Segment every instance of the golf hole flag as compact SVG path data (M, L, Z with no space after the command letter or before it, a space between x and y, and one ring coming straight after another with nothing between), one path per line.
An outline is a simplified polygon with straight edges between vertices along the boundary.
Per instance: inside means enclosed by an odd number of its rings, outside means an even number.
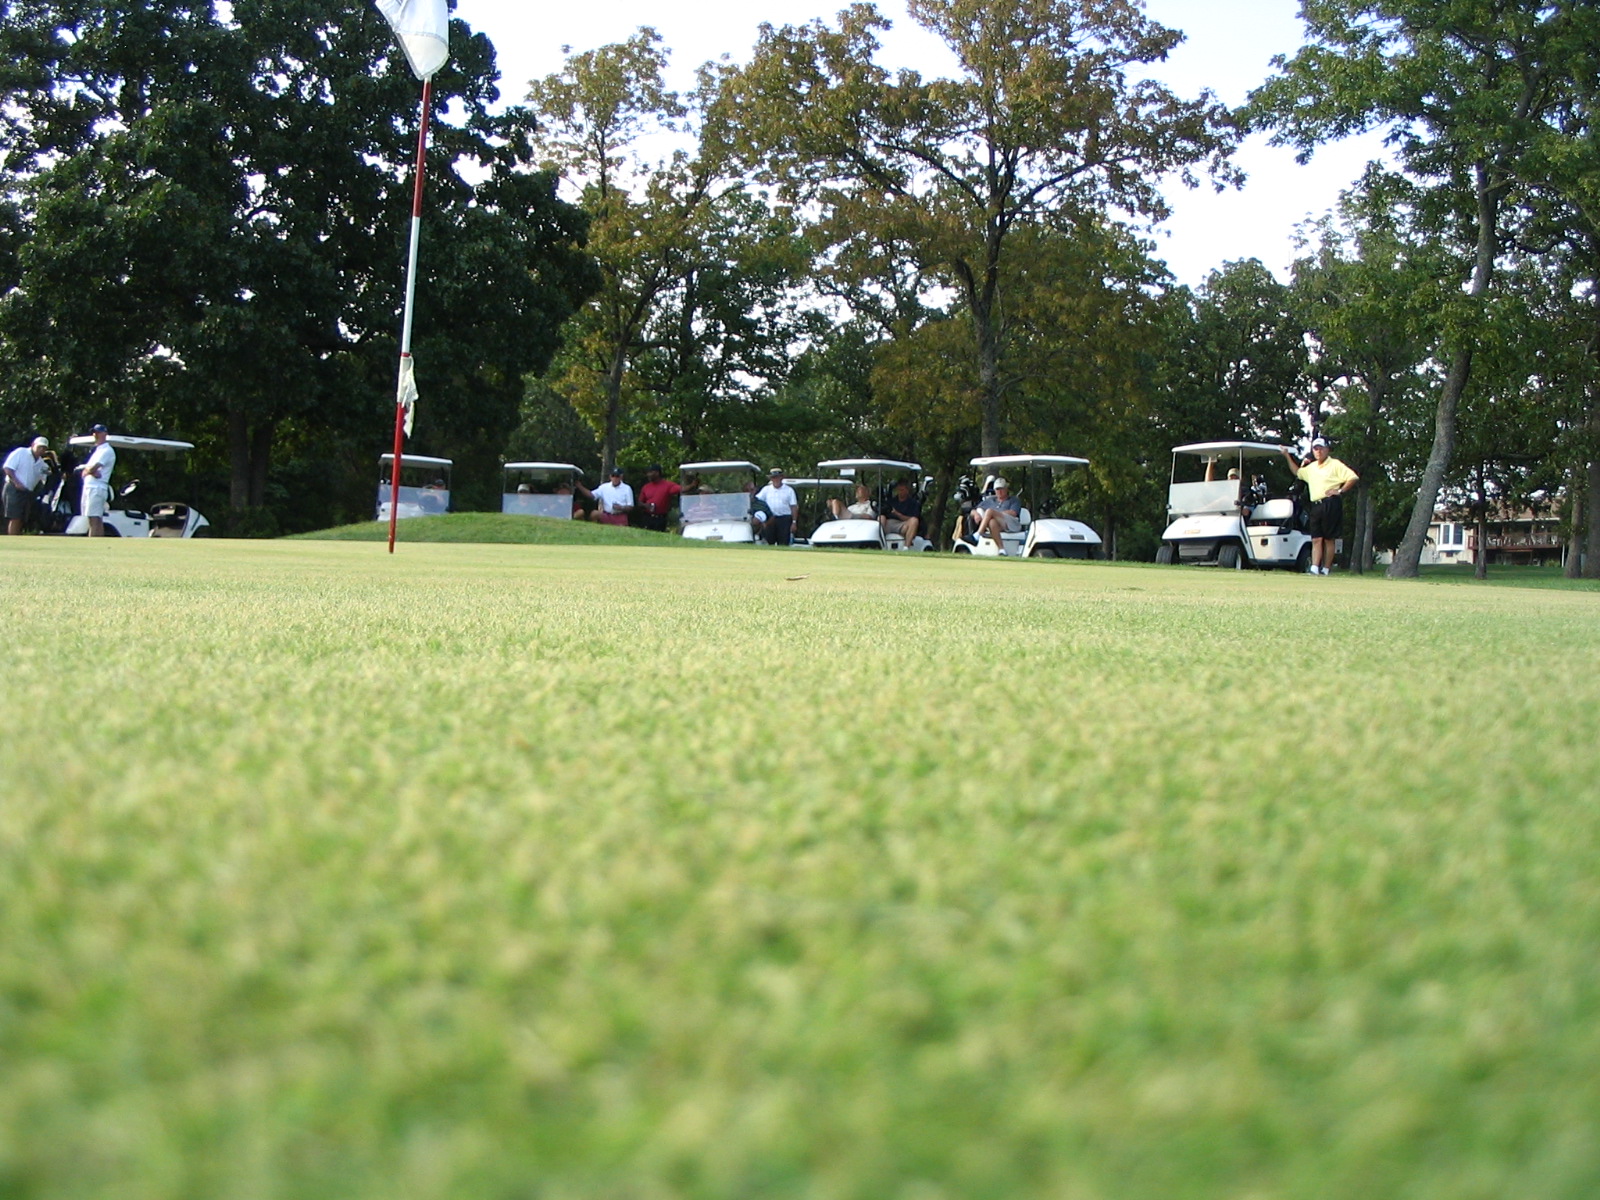
M404 413L403 429L406 436L410 437L413 431L414 411L418 397L418 393L414 376L414 360L408 355L401 359L397 392L397 403Z
M419 80L427 80L443 66L448 57L448 23L447 0L375 0L376 6L395 32L414 73Z

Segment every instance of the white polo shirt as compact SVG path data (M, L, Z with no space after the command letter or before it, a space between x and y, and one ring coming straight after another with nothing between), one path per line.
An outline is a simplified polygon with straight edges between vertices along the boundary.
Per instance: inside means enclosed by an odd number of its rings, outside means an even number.
M14 473L22 490L31 492L44 476L47 466L44 460L33 455L31 445L15 448L6 458L3 465L6 470Z
M84 465L83 483L85 487L103 487L109 490L111 477L115 466L116 456L115 452L109 441L97 445ZM91 475L90 470L97 465L101 467L98 477Z
M797 496L792 487L786 483L776 487L770 482L757 493L757 498L763 501L774 516L779 517L791 515L798 506Z
M593 491L603 513L612 514L619 507L634 507L634 494L631 486L625 483L613 484L608 480Z

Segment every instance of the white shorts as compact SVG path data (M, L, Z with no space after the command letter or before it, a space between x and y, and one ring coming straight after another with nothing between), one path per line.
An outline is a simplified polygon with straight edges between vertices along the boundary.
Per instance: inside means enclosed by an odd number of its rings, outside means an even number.
M104 518L108 508L110 496L110 489L103 486L86 486L82 490L82 516Z

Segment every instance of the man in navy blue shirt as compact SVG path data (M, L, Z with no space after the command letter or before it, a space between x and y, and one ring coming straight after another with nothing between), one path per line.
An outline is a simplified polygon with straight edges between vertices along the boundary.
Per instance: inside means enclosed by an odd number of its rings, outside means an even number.
M900 536L903 540L903 549L910 550L920 527L921 503L912 493L910 483L903 479L896 483L893 496L888 503L886 512L880 519L887 534Z

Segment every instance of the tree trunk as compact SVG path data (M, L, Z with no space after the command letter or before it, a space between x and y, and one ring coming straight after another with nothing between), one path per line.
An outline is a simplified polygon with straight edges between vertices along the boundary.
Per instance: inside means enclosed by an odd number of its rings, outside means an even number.
M1475 524L1476 550L1474 557L1474 578L1480 580L1488 579L1488 556L1489 550L1487 525L1488 496L1483 470L1479 469L1476 478L1476 496L1473 508Z
M1433 442L1408 525L1386 575L1391 578L1416 578L1429 527L1453 454L1459 404L1470 378L1474 349L1469 331L1455 353L1436 408ZM1498 191L1491 186L1486 166L1480 162L1473 167L1478 210L1476 255L1468 297L1478 301L1490 287L1498 245Z
M982 455L996 455L1000 453L1001 402L997 337L990 312L979 315L975 310L973 315L974 329L978 351L978 376L981 412L981 427L980 442Z
M1356 522L1354 546L1350 559L1349 570L1357 574L1364 574L1373 560L1373 546L1375 523L1371 487L1364 471L1356 488Z
M230 467L229 503L230 509L240 511L250 506L250 452L251 446L247 411L239 401L229 406L228 417L228 436Z
M620 448L620 437L619 433L622 383L627 361L625 353L619 348L612 358L611 366L604 379L604 390L606 401L605 423L602 444L602 482L606 470L616 465Z
M249 488L249 502L252 507L262 507L265 503L265 495L272 444L274 439L276 424L275 420L264 419L252 429L250 437Z
M1585 516L1586 526L1583 561L1580 569L1581 579L1600 579L1600 458L1592 458L1587 465L1585 490L1586 494Z
M1563 566L1563 576L1568 579L1580 579L1586 529L1587 491L1586 484L1588 469L1587 464L1579 463L1569 468L1566 489L1566 502L1564 514L1567 522L1567 543Z

